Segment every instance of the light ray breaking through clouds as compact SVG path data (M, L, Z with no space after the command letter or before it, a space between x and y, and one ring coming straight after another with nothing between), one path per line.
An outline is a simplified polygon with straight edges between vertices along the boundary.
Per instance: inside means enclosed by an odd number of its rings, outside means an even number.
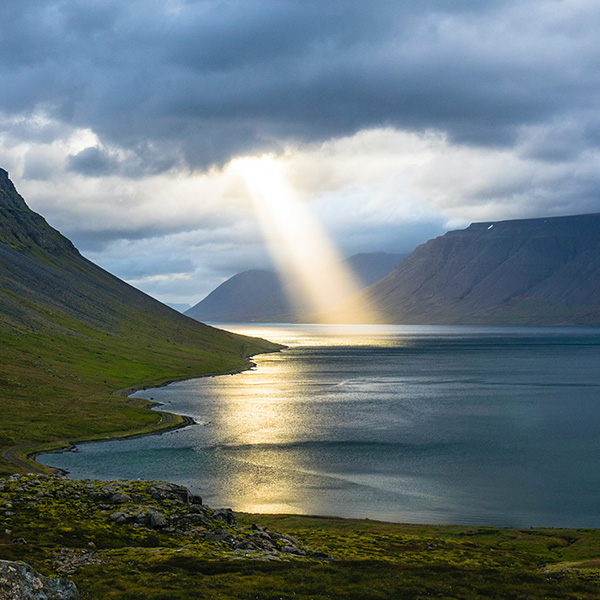
M260 157L242 157L232 162L232 169L239 172L246 183L272 257L282 277L287 283L286 290L290 296L289 300L298 312L305 312L307 305L313 316L338 310L345 300L353 296L360 288L354 276L342 263L343 257L289 182L282 163L269 156L265 155ZM355 308L366 322L374 322L374 315L368 314L367 306ZM322 270L328 266L326 274Z

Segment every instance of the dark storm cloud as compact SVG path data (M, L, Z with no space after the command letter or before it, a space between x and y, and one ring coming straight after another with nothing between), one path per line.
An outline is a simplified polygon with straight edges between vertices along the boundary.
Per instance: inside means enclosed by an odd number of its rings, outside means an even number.
M151 227L123 229L109 228L100 228L88 229L84 227L71 231L66 232L68 237L75 245L79 250L87 252L99 252L105 249L115 242L122 240L147 240L158 235L155 227L153 231Z
M183 161L193 168L225 160L236 154L279 148L284 142L322 140L382 124L413 130L434 129L446 132L451 140L472 145L509 145L517 141L522 127L568 122L573 125L567 136L574 152L598 145L598 132L593 115L599 90L597 29L600 22L600 9L592 2L426 1L419 2L336 0L141 1L11 0L3 3L3 26L0 35L0 110L8 115L42 110L67 125L91 128L103 142L125 148L144 158L126 172L159 172ZM93 150L71 159L71 169L98 175L111 166L108 156ZM545 138L557 138L549 128Z
M67 169L72 172L81 174L90 177L101 177L109 175L117 175L129 178L142 177L163 172L174 166L177 161L174 157L166 156L164 152L150 144L139 144L126 156L121 156L116 152L96 146L91 146L67 157Z
M76 154L69 157L68 164L69 170L90 176L100 176L107 175L115 171L117 163L109 154L97 147L89 147Z

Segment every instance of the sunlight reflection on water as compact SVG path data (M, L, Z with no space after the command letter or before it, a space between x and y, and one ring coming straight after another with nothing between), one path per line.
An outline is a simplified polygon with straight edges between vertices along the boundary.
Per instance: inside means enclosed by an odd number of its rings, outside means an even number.
M255 357L258 368L238 374L190 380L135 394L165 403L165 409L193 416L200 424L173 433L140 439L81 446L81 452L46 456L44 462L70 470L74 477L170 479L191 487L213 505L228 505L246 512L284 512L326 514L417 522L483 523L501 525L600 526L600 401L600 329L381 326L279 325L249 324L224 327L247 335L258 335L290 346L285 351Z
M401 338L402 334L413 335L420 333L426 335L430 328L421 326L390 325L372 324L278 324L226 324L222 323L214 325L226 330L250 336L266 338L272 341L289 346L310 346L314 347L329 346L370 346L381 347L409 343ZM392 340L389 335L395 336ZM449 328L449 334L453 329Z

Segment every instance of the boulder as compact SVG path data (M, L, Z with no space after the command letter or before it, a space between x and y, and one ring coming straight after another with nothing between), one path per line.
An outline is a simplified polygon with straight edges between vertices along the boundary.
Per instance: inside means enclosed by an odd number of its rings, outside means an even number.
M4 600L79 600L79 594L74 583L64 579L50 578L41 575L25 563L0 560L0 597Z
M167 521L164 515L157 511L149 511L148 514L149 519L149 523L152 528L161 528L167 526Z
M233 525L236 523L234 515L230 508L224 508L222 509L217 509L214 511L213 518L221 520L228 524Z
M150 516L148 512L145 508L141 507L135 512L132 518L134 524L146 527L150 527Z
M111 514L110 517L111 520L118 524L122 524L127 522L127 518L125 514L121 512L118 511Z
M213 532L209 532L205 533L205 540L211 542L221 542L225 541L233 536L229 532L223 529L218 529Z
M148 491L153 498L160 501L169 500L178 503L189 503L192 496L187 488L183 486L170 483L160 482L153 485Z
M129 495L122 493L115 493L111 495L110 500L112 504L124 504L130 502L131 502L131 498Z

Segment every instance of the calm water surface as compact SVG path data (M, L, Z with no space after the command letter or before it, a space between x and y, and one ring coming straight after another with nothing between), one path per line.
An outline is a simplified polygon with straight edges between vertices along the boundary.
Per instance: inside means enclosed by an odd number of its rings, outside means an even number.
M225 328L285 343L290 347L279 353L256 357L257 368L240 374L190 380L134 394L164 403L167 410L193 416L198 424L176 432L126 441L84 444L77 451L40 457L43 463L69 470L71 477L165 479L188 485L212 506L228 506L241 511L323 514L412 522L540 526L600 527L600 328L509 328L406 326L234 325Z

